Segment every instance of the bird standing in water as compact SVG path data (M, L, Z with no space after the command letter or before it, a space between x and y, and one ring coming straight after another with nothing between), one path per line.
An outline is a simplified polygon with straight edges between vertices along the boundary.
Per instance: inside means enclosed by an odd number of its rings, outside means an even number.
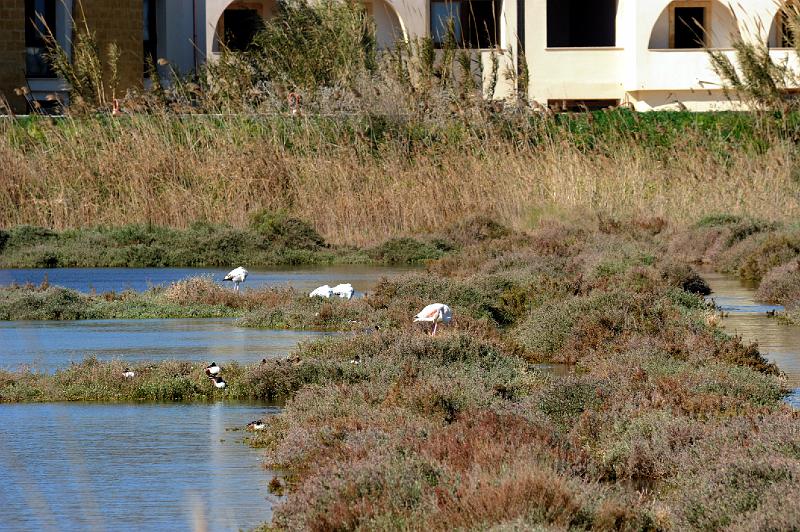
M237 268L228 273L222 281L232 281L234 285L234 290L238 292L239 290L239 285L245 281L248 275L248 271L242 267L237 267Z
M430 335L435 336L438 324L441 323L445 324L452 322L452 311L448 305L440 303L434 303L428 305L419 313L414 317L414 322L429 322L433 323L433 329Z

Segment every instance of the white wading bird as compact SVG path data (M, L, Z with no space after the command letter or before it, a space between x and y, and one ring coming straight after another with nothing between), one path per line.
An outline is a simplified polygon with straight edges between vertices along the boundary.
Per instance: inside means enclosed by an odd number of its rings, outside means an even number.
M309 297L319 297L330 298L333 292L330 286L326 284L317 288L310 292Z
M428 305L419 313L414 317L414 322L430 322L434 323L431 335L435 335L437 330L437 325L440 323L450 323L452 319L452 312L449 306L439 303L434 303Z
M345 283L334 286L331 290L332 294L340 297L341 298L351 299L353 295L354 291L353 286L349 283Z
M223 280L224 281L231 281L234 283L234 287L235 291L239 292L239 284L245 281L248 275L248 271L242 267L238 267L227 274Z

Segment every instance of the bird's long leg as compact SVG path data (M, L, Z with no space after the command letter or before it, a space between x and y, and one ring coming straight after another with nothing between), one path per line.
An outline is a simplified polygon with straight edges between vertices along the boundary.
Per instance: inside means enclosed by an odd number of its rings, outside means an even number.
M434 321L434 325L432 333L432 336L435 336L437 330L438 322Z

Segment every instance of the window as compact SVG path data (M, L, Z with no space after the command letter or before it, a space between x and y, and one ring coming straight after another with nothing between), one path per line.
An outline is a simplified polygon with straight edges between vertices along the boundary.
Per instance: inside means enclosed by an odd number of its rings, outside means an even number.
M151 68L157 68L158 53L157 50L157 37L156 0L143 0L143 47L144 69L145 78L149 76Z
M55 73L46 57L47 49L47 36L51 31L54 36L56 32L56 0L25 0L25 13L26 71L28 77L42 77L47 78L56 77Z
M458 45L468 48L476 48L480 49L495 48L499 46L501 0L454 0L452 1L432 1L430 5L430 23L431 37L436 45L440 46L446 41L450 25L451 25Z
M706 47L709 30L708 24L709 20L710 2L682 2L673 4L670 13L670 48L679 49L694 49Z
M612 47L616 45L616 26L617 0L547 0L547 46L551 48L568 47Z
M235 51L243 51L247 49L253 41L256 35L263 27L263 21L258 11L254 9L246 8L229 8L224 11L223 18L224 37L223 41L228 48Z
M776 17L775 24L777 32L775 46L782 48L793 48L795 43L795 36L793 26L793 19L797 20L800 15L800 2L796 0L786 3Z
M548 102L548 107L555 112L589 112L602 110L619 106L619 99L568 99L556 100L550 99Z

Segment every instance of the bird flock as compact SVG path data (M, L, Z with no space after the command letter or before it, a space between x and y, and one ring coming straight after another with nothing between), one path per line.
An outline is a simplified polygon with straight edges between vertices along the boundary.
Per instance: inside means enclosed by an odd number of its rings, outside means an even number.
M453 320L452 310L448 305L441 303L433 303L426 306L412 318L414 323L432 323L431 335L435 336L440 325L449 324ZM355 292L351 283L342 283L332 287L326 284L316 288L309 293L310 298L318 297L327 299L334 297L350 300ZM203 369L215 388L222 390L226 388L227 384L221 375L222 368L213 361ZM233 283L234 291L238 293L241 285L246 279L249 273L245 268L240 266L231 271L222 279ZM247 429L253 431L263 430L266 426L262 419L249 422ZM129 368L125 368L122 374L122 378L129 379L135 378L135 372ZM349 362L354 365L361 364L361 356L357 355ZM262 359L262 364L266 363L266 359Z

